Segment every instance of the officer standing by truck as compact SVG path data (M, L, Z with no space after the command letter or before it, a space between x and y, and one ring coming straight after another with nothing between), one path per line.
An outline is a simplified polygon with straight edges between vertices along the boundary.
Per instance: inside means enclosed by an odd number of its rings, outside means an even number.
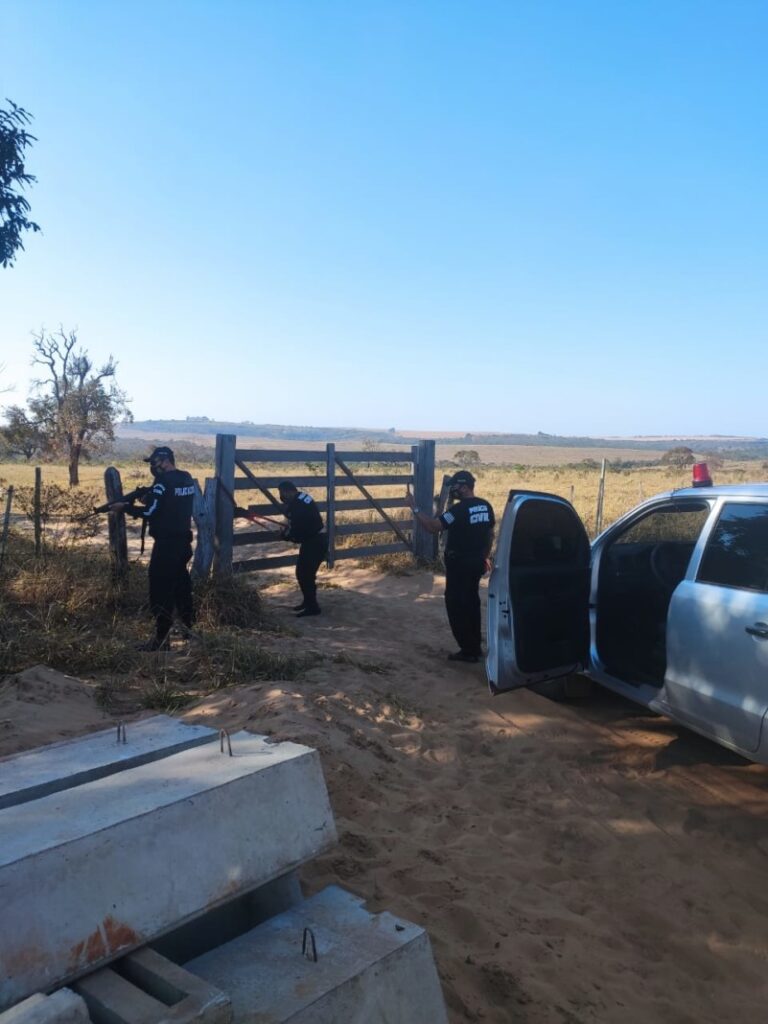
M113 511L122 511L147 523L149 532L154 541L149 566L149 599L151 612L155 619L155 635L151 640L140 646L141 650L156 651L167 648L175 608L184 627L189 631L193 622L192 588L188 565L192 555L192 541L191 520L194 495L194 480L188 472L176 468L173 450L166 446L159 446L146 459L155 482L139 505L120 503L111 506Z
M469 472L461 469L451 477L449 494L456 502L437 518L416 507L410 491L406 494L406 502L412 509L416 518L429 532L435 534L446 531L445 560L446 573L445 602L450 627L460 649L449 655L447 660L473 663L477 663L482 656L481 637L481 611L479 593L479 582L484 573L491 570L490 555L493 542L495 518L491 503L474 495L475 477Z
M302 595L302 601L292 609L298 613L297 617L315 616L321 613L316 594L316 574L321 563L327 554L328 540L321 515L312 497L308 494L298 490L292 481L286 480L279 484L278 489L284 513L289 522L282 532L284 539L300 544L296 569L296 576Z

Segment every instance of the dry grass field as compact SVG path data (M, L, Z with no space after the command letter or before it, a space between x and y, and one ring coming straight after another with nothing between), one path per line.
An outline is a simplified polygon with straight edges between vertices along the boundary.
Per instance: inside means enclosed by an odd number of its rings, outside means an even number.
M477 472L476 492L491 501L498 514L502 510L510 489L530 489L558 494L573 502L590 534L594 529L600 472L597 468L526 467L517 468L501 467L481 467ZM664 491L691 486L691 469L666 469L655 467L616 471L609 469L606 474L604 498L603 526L607 526L645 499ZM734 484L768 479L768 475L758 462L727 463L712 472L716 483Z
M604 458L610 461L620 460L630 462L655 462L664 454L664 450L601 448L575 448L571 447L516 445L488 445L466 444L460 442L456 444L436 444L436 458L438 462L453 460L456 452L462 449L469 449L478 453L482 465L552 467L578 463L585 459L599 461Z
M530 489L559 494L573 503L590 533L594 532L600 469L576 464L580 458L599 459L599 449L566 449L574 464L527 464L520 462L497 464L484 461L472 470L477 478L476 492L491 502L500 515L510 489ZM608 465L605 486L603 525L608 525L643 500L657 493L690 485L690 469L669 469L652 466L617 470ZM711 471L717 483L738 483L768 480L768 472L759 461L726 463ZM319 486L314 496L321 499L323 465L319 457L317 463L287 464L253 466L254 471L265 475L304 476L317 473ZM105 465L85 464L81 468L81 503L92 497L94 504L104 500L103 477ZM0 464L0 490L12 484L17 488L31 488L34 483L34 465L16 462ZM150 481L146 466L139 460L116 461L125 491ZM42 467L43 486L67 489L66 466L49 464ZM191 464L179 458L179 463L201 481L213 474L213 462L201 461ZM543 456L561 449L518 448L514 450ZM341 499L361 496L352 488L337 488L337 497ZM439 492L443 475L453 470L442 466L436 470L435 493ZM397 496L398 488L375 488L376 496ZM257 492L242 492L243 503L259 500ZM614 458L629 458L631 453L610 450ZM292 447L287 443L271 445L277 448ZM358 517L368 521L370 515L362 512ZM314 445L320 455L323 445ZM378 467L373 466L368 472L376 472ZM314 450L307 442L306 450ZM494 449L504 446L487 446Z

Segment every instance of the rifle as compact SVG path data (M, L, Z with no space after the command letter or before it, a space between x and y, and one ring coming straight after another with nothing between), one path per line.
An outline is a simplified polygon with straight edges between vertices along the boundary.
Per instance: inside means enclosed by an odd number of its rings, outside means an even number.
M141 486L117 499L94 508L92 512L88 513L82 518L86 519L94 515L111 512L114 505L127 503L132 504L137 500L142 500L152 490L152 486Z
M244 518L258 525L262 525L269 524L280 528L284 528L285 524L273 518L265 516L260 516L250 512L249 509L239 506L229 490L219 477L217 477L217 485L221 491L231 504L233 508L233 515L237 518Z
M269 524L280 528L284 528L286 524L267 516L261 516L250 512L249 508L245 508L235 505L234 512L235 517L245 518L259 525Z

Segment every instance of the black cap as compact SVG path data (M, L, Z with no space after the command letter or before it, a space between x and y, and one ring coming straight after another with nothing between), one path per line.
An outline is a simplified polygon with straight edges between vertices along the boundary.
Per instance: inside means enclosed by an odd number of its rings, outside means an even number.
M475 478L469 471L463 470L458 470L450 479L450 485L466 485L472 488L475 483Z
M174 453L169 447L165 446L155 447L149 457L145 457L143 461L149 463L156 460L162 459L166 459L175 463Z

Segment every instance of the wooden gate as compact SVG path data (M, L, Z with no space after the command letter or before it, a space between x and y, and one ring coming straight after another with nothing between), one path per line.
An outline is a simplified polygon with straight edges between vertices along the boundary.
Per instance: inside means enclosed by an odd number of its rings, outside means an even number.
M276 490L280 481L289 477L299 489L311 492L324 518L329 540L328 566L344 559L356 559L397 552L411 552L418 561L432 561L437 555L436 538L415 520L404 499L406 487L411 486L417 506L432 510L434 498L435 442L430 440L422 441L403 452L339 450L330 442L323 450L238 449L236 435L216 435L215 539L213 568L216 575L295 565L298 553L271 552L265 547L282 541L279 529L235 528L246 520L235 517L236 507L246 507L251 514L273 517L281 512ZM345 537L388 534L388 541L359 546L346 546ZM306 466L310 473L264 473L263 468L297 463ZM234 558L235 549L264 545L263 556ZM257 492L260 500L250 503L242 500L243 492ZM347 514L370 511L369 521L358 520ZM398 489L398 496L376 494L381 488ZM354 491L354 498L343 493L348 490Z

